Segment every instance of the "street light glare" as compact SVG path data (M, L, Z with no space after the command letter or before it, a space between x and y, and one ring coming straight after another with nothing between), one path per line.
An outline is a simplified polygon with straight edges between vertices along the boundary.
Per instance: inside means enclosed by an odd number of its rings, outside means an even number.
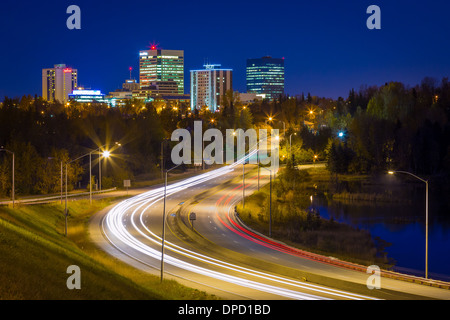
M388 171L388 174L393 175L394 173L394 171Z
M105 150L102 154L104 156L102 157L108 158L110 155L110 151Z

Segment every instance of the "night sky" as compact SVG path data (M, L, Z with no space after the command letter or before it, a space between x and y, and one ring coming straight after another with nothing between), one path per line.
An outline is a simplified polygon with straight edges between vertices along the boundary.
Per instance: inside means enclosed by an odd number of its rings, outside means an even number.
M245 66L247 58L256 58L268 55L285 58L285 92L291 95L305 93L332 98L347 97L351 88L359 89L363 85L380 85L390 81L400 81L413 86L420 83L426 75L440 80L450 75L450 1L363 0L345 1L283 1L234 1L181 1L177 0L143 1L86 1L76 0L40 1L2 0L0 7L0 99L28 94L41 94L41 70L62 62L78 70L80 85L108 93L120 87L129 76L129 66L133 67L133 77L138 78L138 53L155 42L163 49L181 49L185 51L185 92L189 94L189 70L202 67L205 60L233 69L234 90L245 92ZM67 6L77 4L81 10L81 30L70 30L66 28ZM367 7L373 3L381 7L381 30L367 30Z

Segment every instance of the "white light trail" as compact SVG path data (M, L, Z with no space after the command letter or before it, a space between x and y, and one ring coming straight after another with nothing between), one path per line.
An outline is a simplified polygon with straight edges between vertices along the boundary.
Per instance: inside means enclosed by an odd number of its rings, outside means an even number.
M165 245L168 250L194 260L244 275L275 283L271 285L201 267L166 254L164 262L179 268L224 281L249 288L293 299L326 299L323 297L277 286L276 284L288 285L297 289L301 289L346 299L373 299L369 297L333 289L327 288L265 273L236 265L207 256L195 252L169 242L165 240ZM164 197L164 186L123 201L110 210L106 215L104 221L104 233L110 242L119 248L124 245L152 258L161 260L161 251L153 248L132 235L123 222L126 214L132 211L130 219L133 229L146 239L160 247L162 239L151 231L145 224L143 220L144 213ZM243 163L244 158L231 165L178 182L167 186L166 196L176 193L233 171L235 166ZM144 229L144 231L135 223L135 214L140 214L139 220ZM121 249L125 254L132 255L128 250Z

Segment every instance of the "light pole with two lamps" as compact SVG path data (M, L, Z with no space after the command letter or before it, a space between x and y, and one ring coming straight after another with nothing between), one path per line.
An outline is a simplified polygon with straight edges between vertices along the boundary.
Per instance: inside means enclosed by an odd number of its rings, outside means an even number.
M92 169L91 162L91 156L93 152L98 151L103 147L94 150L75 159L67 162L65 164L65 214L64 212L65 218L65 236L67 236L68 210L68 165L89 155L90 159L90 182L89 180L90 188L90 203L92 203L92 188L91 167ZM110 152L108 151L103 151L102 155L106 158L110 156Z

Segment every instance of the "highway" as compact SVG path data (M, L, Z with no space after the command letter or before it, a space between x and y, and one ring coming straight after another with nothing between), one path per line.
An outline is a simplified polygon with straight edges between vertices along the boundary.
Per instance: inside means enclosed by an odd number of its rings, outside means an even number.
M329 257L323 257L298 250L248 230L234 215L234 205L242 200L242 163L233 164L167 185L164 254L164 279L176 279L181 283L215 294L226 299L249 299L264 300L287 299L303 300L342 299L348 300L397 299L450 299L450 290L394 279L388 275L381 278L381 289L367 289L366 282L369 276L365 271L366 267L348 264ZM162 222L164 187L156 187L121 202L95 215L91 221L90 230L92 239L108 253L140 269L159 275L161 265ZM249 195L257 189L257 176L255 170L246 175L245 196ZM260 185L268 183L268 174L261 170ZM195 212L196 220L192 223L189 219L190 212Z

